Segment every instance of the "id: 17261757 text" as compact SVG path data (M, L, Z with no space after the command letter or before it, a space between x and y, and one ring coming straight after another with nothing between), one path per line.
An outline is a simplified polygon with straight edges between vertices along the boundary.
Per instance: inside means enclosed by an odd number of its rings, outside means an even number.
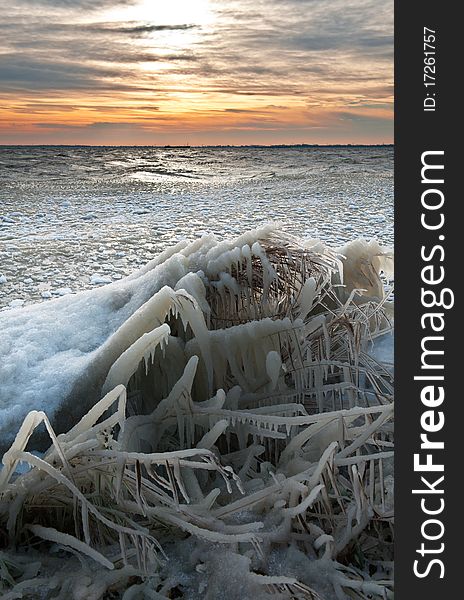
M423 54L424 55L423 80L425 91L423 110L427 112L434 112L437 106L436 89L436 31L427 27L424 27L423 38L423 43L424 47Z

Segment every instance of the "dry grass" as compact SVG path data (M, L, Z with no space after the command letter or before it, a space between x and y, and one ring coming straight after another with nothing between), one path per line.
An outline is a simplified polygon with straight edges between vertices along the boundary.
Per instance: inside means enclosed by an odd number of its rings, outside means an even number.
M169 341L167 351L152 347L128 381L112 390L67 433L56 436L45 414L32 411L25 420L10 450L4 454L0 482L0 541L5 549L0 554L0 591L4 598L217 598L208 569L212 550L249 561L228 591L229 598L262 597L328 600L346 598L392 598L393 527L392 480L393 450L393 386L391 370L367 354L368 341L392 328L383 300L347 295L335 284L340 259L333 252L310 250L272 237L260 241L259 248L217 272L208 273L206 297L211 310L208 333L195 335L190 314L206 322L194 297L176 307L174 318L185 322L184 330L175 323L184 357L181 377L160 403L158 390L167 379L162 367L176 341ZM184 568L191 578L170 572L169 557L174 548L186 546L194 539L199 556ZM28 440L36 428L45 424L52 444L42 457L28 451ZM316 284L310 310L302 314L300 298L304 284L312 276ZM309 565L305 572L292 558L277 568L273 556L293 552ZM77 570L73 573L59 568L49 549L64 553ZM24 475L14 472L20 461L31 467Z

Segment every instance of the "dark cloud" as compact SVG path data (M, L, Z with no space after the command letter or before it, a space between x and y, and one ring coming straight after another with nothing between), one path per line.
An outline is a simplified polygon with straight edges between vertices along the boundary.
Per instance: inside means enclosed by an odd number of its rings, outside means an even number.
M98 122L81 125L67 124L52 122L40 122L35 124L36 127L40 129L50 130L73 131L77 132L86 131L113 130L132 129L136 129L139 127L136 123L130 122Z
M390 120L387 116L383 117L376 116L372 116L349 111L339 112L338 111L337 116L340 120L352 121L352 122L368 124L375 124L379 125L386 122Z
M142 24L135 25L127 24L120 26L116 26L113 24L96 24L87 26L82 29L92 32L103 34L120 34L135 35L137 36L155 32L172 31L183 31L196 28L199 26L192 24L164 25Z
M231 108L228 108L224 109L224 112L240 114L252 114L260 112L260 111L253 109L241 109Z
M27 59L11 55L5 61L0 62L0 80L4 86L13 85L24 85L31 84L37 89L55 88L60 89L78 88L85 87L92 81L94 85L106 78L115 78L121 76L121 70L68 62L58 62L51 60L45 60Z
M63 9L80 10L84 9L94 11L121 6L129 6L135 4L137 0L21 0L21 4L25 6L28 5L32 7L36 7L50 9Z

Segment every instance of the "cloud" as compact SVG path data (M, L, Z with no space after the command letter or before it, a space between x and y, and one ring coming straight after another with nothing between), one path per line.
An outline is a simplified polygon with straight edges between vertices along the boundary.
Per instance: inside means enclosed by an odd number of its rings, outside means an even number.
M192 24L164 25L142 24L126 24L122 26L113 26L115 24L107 23L105 24L100 24L90 25L84 28L88 31L103 34L121 34L136 35L136 36L150 33L168 31L183 31L196 28L199 26Z
M224 109L224 112L238 114L255 114L259 112L261 112L255 109L245 109L231 108L228 108Z
M308 119L313 124L314 117L333 110L348 113L354 107L391 107L393 99L393 0L253 0L209 0L211 19L207 22L190 18L178 23L156 14L158 20L112 19L110 9L125 7L125 13L132 14L128 8L140 0L23 0L2 9L0 28L0 98L12 106L10 117L26 115L25 105L35 115L62 109L66 113L75 112L88 123L92 122L92 113L112 114L121 109L124 119L140 120L147 117L139 111L151 110L164 115L175 109L176 114L209 112L245 120L247 114L257 116L267 127L267 119L278 111L293 112L295 120ZM363 132L370 124L362 120ZM157 108L135 108L152 104ZM181 0L169 0L174 7ZM355 119L350 126L362 126Z
M94 11L101 10L107 8L113 8L119 6L128 6L136 4L136 0L22 0L21 5L30 5L33 9L35 7L51 9L51 8L56 9L80 10L84 9Z

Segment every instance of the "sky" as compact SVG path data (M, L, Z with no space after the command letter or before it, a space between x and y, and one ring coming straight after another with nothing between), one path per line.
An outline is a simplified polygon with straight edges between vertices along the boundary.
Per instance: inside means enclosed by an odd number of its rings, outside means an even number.
M2 4L0 27L0 144L196 145L393 143L393 0L188 0L5 0Z

